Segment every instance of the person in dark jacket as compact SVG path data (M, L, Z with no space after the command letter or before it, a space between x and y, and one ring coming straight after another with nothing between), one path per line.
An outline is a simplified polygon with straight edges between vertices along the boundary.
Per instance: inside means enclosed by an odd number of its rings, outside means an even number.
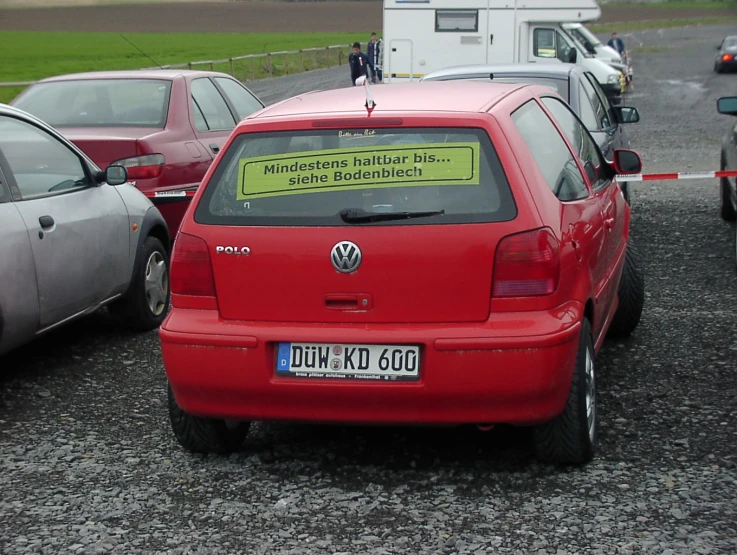
M611 36L611 38L608 42L608 46L609 46L615 50L623 57L626 55L624 42L618 37L618 33L614 32Z
M372 84L381 83L383 79L383 66L382 62L383 56L383 43L381 39L378 39L377 35L374 31L371 35L371 39L367 47L367 55L372 65L373 69Z
M352 84L356 86L356 80L363 76L366 79L370 79L374 70L370 60L361 50L361 46L359 42L355 42L352 48L353 52L349 57L349 64Z

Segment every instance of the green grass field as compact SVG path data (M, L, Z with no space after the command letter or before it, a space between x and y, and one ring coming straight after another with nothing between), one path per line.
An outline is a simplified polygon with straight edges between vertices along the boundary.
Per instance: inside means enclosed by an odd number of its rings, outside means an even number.
M52 32L22 32L0 31L0 82L31 81L54 75L97 70L130 69L205 60L217 60L249 54L295 50L333 45L345 45L344 57L349 50L348 45L355 39L356 33L266 33L262 34L178 33L161 34L147 33L130 33L123 35L154 60L149 59L116 33ZM237 76L246 79L277 75L306 69L329 65L325 51L316 56L312 53L299 56L274 58L270 67L266 58L256 59L252 68L250 60L238 62L235 67ZM0 102L8 102L23 89L2 87L0 91ZM230 71L229 63L214 66L215 71ZM331 52L333 63L337 59L338 53ZM209 66L200 66L196 69L209 69Z

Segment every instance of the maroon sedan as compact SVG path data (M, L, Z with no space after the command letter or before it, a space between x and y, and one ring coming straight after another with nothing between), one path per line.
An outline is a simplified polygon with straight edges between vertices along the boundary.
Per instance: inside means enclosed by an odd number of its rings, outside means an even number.
M262 102L237 80L226 74L213 72L177 70L133 70L83 73L49 78L32 85L11 103L47 122L76 144L102 168L115 164L126 166L130 180L159 206L174 238L191 197L217 153L239 121L263 107Z

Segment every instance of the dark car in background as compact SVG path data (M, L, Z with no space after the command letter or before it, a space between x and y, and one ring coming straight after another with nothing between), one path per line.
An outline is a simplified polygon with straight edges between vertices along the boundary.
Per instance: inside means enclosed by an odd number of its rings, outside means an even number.
M497 65L473 65L453 67L430 73L424 76L421 81L471 80L476 81L539 84L552 88L565 99L595 139L606 160L611 161L615 149L630 148L629 139L621 124L638 122L640 118L636 108L625 106L613 106L592 73L584 70L581 66L569 64L499 64ZM629 203L629 193L626 183L621 183L622 190Z
M726 37L718 47L717 45L718 54L714 63L714 71L718 73L722 73L726 71L734 71L737 67L737 35Z
M98 166L121 165L127 168L129 179L159 207L167 222L172 237L176 234L190 197L185 196L186 191L196 189L217 153L239 121L263 107L263 103L240 82L225 73L183 70L133 70L71 74L44 79L28 88L11 103L47 122L82 149Z

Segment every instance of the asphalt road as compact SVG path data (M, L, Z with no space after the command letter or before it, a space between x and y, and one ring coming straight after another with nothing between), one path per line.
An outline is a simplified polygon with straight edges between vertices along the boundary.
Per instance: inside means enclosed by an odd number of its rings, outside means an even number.
M719 219L716 180L643 183L634 185L632 235L644 256L647 279L646 309L640 326L631 340L605 343L599 357L600 449L596 461L581 469L559 469L534 462L525 430L423 429L257 424L244 451L229 457L190 455L178 447L169 429L165 405L165 383L156 334L130 335L120 332L105 314L94 315L0 359L0 553L384 554L495 553L531 554L596 553L737 553L737 276L735 272L733 228ZM629 128L633 144L644 155L645 171L718 169L720 137L735 120L715 113L715 98L737 92L737 76L711 73L715 45L731 28L712 27L643 32L626 38L632 44L641 41L647 51L635 55L636 86L627 103L639 107L644 121ZM283 89L289 95L307 86L297 79ZM330 73L339 83L346 68Z

